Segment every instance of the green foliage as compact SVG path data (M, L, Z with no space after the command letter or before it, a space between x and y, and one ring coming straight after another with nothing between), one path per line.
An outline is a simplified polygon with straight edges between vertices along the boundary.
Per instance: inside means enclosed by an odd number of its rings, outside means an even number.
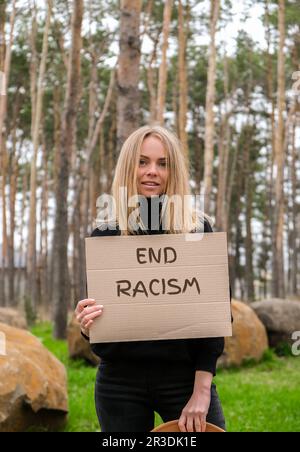
M274 350L274 351L278 356L285 357L293 356L292 351L291 344L285 341L283 341L279 343Z
M220 371L216 379L218 390L223 405L228 431L274 432L285 431L300 431L299 407L300 391L298 383L300 367L300 360L295 358L277 358L273 351L268 351L261 363L253 367Z

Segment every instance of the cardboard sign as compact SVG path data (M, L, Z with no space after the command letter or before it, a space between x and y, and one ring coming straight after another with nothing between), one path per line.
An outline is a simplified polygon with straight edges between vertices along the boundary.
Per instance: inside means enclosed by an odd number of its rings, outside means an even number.
M197 233L189 234L167 234L124 236L109 236L85 238L88 298L94 298L97 304L104 304L103 314L95 320L90 330L90 343L188 338L232 336L228 266L227 241L225 231L206 234Z

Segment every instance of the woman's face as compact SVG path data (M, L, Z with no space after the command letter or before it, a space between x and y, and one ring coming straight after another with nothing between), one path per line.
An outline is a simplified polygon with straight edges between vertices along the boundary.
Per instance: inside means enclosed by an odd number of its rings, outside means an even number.
M144 139L141 149L137 174L138 194L147 197L164 194L165 192L168 177L167 158L167 153L163 146L162 142L156 136L149 136Z

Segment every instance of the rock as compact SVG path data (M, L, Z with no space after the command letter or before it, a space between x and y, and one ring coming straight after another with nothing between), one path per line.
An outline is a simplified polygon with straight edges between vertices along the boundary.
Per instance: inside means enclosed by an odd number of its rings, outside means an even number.
M97 366L100 362L100 358L93 353L91 349L89 341L83 338L78 321L77 320L75 314L74 314L69 324L67 333L67 337L69 354L70 358L74 359L81 358L90 364Z
M253 359L259 362L268 346L268 341L265 328L253 310L243 302L232 300L231 302L232 306L233 324L233 337L225 337L225 347L224 352L218 361L218 367L228 367L233 365L237 366L241 365L244 360Z
M6 307L0 307L0 322L14 327L23 329L27 329L27 322L25 316L18 311L18 310Z
M261 301L252 303L252 306L256 313L267 330L270 346L275 348L282 342L292 343L291 335L295 331L300 331L300 305L299 301L295 300L272 298L274 299L268 299Z
M65 368L61 362L43 346L39 340L29 332L0 323L0 331L6 340L6 356L0 356L0 432L8 432L23 431L32 426L44 426L50 429L56 429L65 423L68 409L67 396L67 381Z

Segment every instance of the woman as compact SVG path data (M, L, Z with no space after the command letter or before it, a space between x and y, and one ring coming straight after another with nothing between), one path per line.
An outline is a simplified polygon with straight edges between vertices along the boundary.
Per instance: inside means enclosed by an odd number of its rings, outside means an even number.
M206 421L225 429L225 421L218 395L212 380L216 373L216 363L224 348L224 338L197 339L161 340L92 344L92 350L102 359L96 376L95 397L96 409L102 432L128 432L151 431L154 426L154 411L158 412L165 422L179 418L179 427L182 432L205 432ZM144 126L132 133L122 147L116 167L112 190L117 213L115 223L102 221L93 232L91 236L170 233L203 231L212 232L209 221L194 210L191 203L187 205L183 218L179 204L181 199L190 194L188 173L180 142L174 134L160 126ZM85 299L78 302L76 312L83 336L88 339L89 331L94 319L105 314L105 306L96 305L93 299ZM126 202L134 196L147 201L140 204L139 216L135 218ZM170 203L174 194L178 195ZM119 190L123 186L127 190Z

